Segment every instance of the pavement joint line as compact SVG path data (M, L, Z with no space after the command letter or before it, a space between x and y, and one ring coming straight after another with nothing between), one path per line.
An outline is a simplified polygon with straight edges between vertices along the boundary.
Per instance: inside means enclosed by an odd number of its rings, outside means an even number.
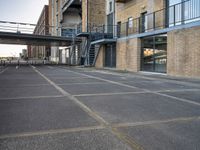
M108 124L103 118L98 115L88 107L81 102L76 98L74 96L67 92L63 89L57 85L52 81L49 79L35 68L33 69L46 80L55 88L61 93L62 93L62 95L67 97L74 102L87 113L93 118L98 121L101 125L106 125Z
M195 116L193 117L183 117L170 119L162 120L160 120L146 121L140 122L128 123L124 123L112 124L113 127L118 128L129 127L144 126L148 125L161 124L175 122L183 122L187 121L200 120L200 116Z
M57 134L72 133L85 131L98 130L104 129L104 127L102 126L92 126L90 127L79 127L75 128L61 129L54 129L43 131L28 132L20 133L12 134L0 135L0 139L16 138L29 137L35 136L39 136L51 134L51 135L53 134Z
M152 93L162 96L170 98L178 101L187 103L195 105L200 106L200 103L198 102L193 101L186 99L173 96L172 96L165 94L156 92L152 92Z
M119 95L134 94L139 94L152 93L149 91L150 92L144 91L140 91L142 92L125 92L111 93L103 93L89 94L82 94L74 95L72 96L79 97L83 97L98 96L106 96ZM184 90L165 90L153 91L156 92L180 92L185 91L183 92L188 91L200 91L200 89L188 89Z
M65 85L86 85L99 84L105 84L105 81L104 83L102 82L92 82L88 83L68 83L58 84L56 84L60 86Z
M70 72L73 72L80 75L87 76L87 77L99 80L107 82L113 84L122 86L134 89L138 89L140 88L136 87L128 85L114 81L108 80L109 79L104 79L99 77L95 77L91 75L86 75L86 74L73 71L70 70ZM146 89L145 91L147 91Z
M123 143L126 143L132 147L130 148L133 148L135 150L143 150L145 149L141 146L143 145L138 144L135 139L132 138L134 137L131 137L128 135L120 131L116 128L112 127L111 129L113 134L117 137L123 141L125 142Z
M49 77L49 73L48 76L49 78L58 79L67 79L65 80L74 79L88 79L88 77L58 77L52 76L54 77L50 76Z
M84 104L75 97L57 85L52 81L49 79L39 71L35 68L32 69L36 72L46 80L53 86L61 93L65 96L71 100L76 104L84 111L90 116L98 122L100 123L100 126L104 128L109 130L114 135L125 144L127 144L132 148L137 150L141 150L141 148L138 148L139 143L138 145L135 141L130 140L130 138L129 138L113 128L112 127L110 123L105 120L97 113L89 108L89 107Z
M129 77L133 75L136 77L138 77L144 79L148 79L153 81L157 80L161 81L165 81L173 83L177 83L178 85L178 83L183 85L184 84L193 86L200 87L200 86L195 83L190 83L183 81L172 80L168 79L162 78L149 77L141 75L135 74L129 74L131 73L126 74L122 73L118 73L112 72L108 70L104 71L106 70L97 70L95 71L100 73L104 72L104 74L108 73L106 74L118 75L119 77L123 76L125 77ZM80 70L81 70L81 68L77 68Z
M99 79L99 80L107 82L118 85L130 88L134 88L135 90L135 88L140 89L146 92L158 95L165 97L171 98L171 99L187 103L195 105L200 106L200 103L196 102L186 99L180 98L173 96L172 96L165 94L154 91L151 91L146 89L140 88L133 86L122 83L116 82L117 81L113 81L106 79L104 79L99 77L95 77L91 75L86 75L86 74L73 71L70 70L70 71L75 73L78 74L90 77L95 79Z
M164 90L154 91L156 92L160 92L158 93L163 92L184 92L189 91L187 92L194 91L199 91L200 93L200 89L176 89L178 90L174 89L172 90Z
M150 92L145 92L141 91L143 92L126 92L112 93L104 93L90 94L84 94L74 95L72 96L79 97L84 97L97 96L106 96L119 95L133 94L141 94L148 93Z
M0 88L14 88L12 87L16 88L17 86L17 88L26 87L32 87L45 86L50 86L50 84L29 84L25 85L27 84L21 84L23 85L11 86L3 86L1 87L0 85Z
M0 73L1 74L2 74L9 68L7 67L3 69Z
M13 97L9 98L0 98L0 101L7 100L16 100L29 99L40 99L53 98L61 98L66 96L60 95L56 95L54 96L39 96L25 97L15 97L11 98Z

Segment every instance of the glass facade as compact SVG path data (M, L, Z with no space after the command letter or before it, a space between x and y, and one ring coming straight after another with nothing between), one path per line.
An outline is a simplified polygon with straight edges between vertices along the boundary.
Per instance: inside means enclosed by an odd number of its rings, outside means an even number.
M142 71L156 72L165 73L166 73L167 57L167 35L165 34L163 35L159 35L148 37L143 38L142 41L142 63L141 61L142 67L141 65Z

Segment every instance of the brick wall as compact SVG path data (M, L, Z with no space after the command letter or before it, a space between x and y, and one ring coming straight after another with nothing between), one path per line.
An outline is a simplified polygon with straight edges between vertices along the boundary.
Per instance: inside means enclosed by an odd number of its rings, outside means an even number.
M88 3L88 20L89 24L91 24L100 25L105 24L106 14L106 7L105 0L82 0L82 19L83 31L86 31L87 25L87 1Z
M118 21L123 21L125 18L126 20L130 17L136 18L140 16L140 14L147 11L147 13L151 13L155 11L159 10L165 7L165 0L131 0L125 3L117 3L116 6L116 16Z
M120 70L125 70L129 71L138 72L140 69L141 51L141 42L139 38L135 38L133 39L129 39L122 41L118 41L117 44L117 52L116 50L117 58L116 62L117 60L116 68Z
M168 46L167 50L168 54L167 72L169 75L178 76L198 77L200 77L200 27L194 27L192 28L179 30L173 31L168 33Z
M104 59L105 51L105 47L106 46L102 45L99 52L95 65L96 68L103 68L104 66Z

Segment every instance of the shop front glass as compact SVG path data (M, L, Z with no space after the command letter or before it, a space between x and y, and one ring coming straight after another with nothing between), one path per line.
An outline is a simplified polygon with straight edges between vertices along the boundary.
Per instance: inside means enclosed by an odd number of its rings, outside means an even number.
M142 63L141 69L142 71L157 72L162 73L166 73L167 59L167 36L165 33L164 35L160 35L148 37L143 38L142 41L142 59L141 65Z

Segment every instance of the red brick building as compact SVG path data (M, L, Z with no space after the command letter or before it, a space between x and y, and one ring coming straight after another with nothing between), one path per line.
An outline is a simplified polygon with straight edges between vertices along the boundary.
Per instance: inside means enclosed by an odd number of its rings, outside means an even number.
M34 30L33 34L40 35L49 35L49 6L47 5L45 5L38 20L37 25ZM31 50L30 51L30 46L29 45L27 49L31 52L29 52L29 53L32 59L33 58L39 58L43 59L44 57L48 58L50 55L50 47L48 46L31 46Z

